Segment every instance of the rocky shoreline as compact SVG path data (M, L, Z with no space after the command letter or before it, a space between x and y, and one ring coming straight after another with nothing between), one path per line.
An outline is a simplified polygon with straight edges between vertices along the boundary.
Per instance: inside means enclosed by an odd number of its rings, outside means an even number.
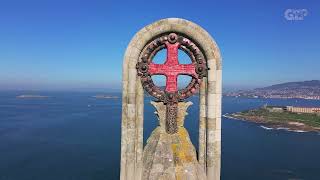
M284 121L284 122L269 120L264 117L260 116L250 116L242 115L238 113L234 113L230 114L226 114L222 116L232 119L238 120L247 121L255 123L260 124L260 128L261 127L268 130L274 129L279 130L284 130L298 132L320 132L320 128L318 127L314 127L300 122L292 121Z

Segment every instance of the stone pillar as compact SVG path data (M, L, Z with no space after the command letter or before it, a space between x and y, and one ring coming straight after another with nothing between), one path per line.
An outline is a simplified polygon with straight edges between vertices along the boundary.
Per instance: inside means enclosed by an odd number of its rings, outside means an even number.
M207 117L206 108L206 103L207 85L206 87L207 82L207 78L205 77L204 77L200 87L199 98L199 110L200 108L199 117L199 142L198 159L200 164L203 168L206 173L206 147L207 149L206 132Z
M137 119L136 126L137 126L136 131L136 143L135 141L136 147L135 145L136 157L135 161L136 163L135 167L136 175L136 179L139 180L141 179L141 175L143 166L142 158L143 150L143 123L144 115L143 117L144 111L143 105L144 103L144 92L141 83L137 83L136 92L137 92L136 97L136 121ZM140 81L140 76L139 79L138 81Z
M208 60L208 65L210 69L208 73L207 94L207 178L215 180L220 179L221 161L221 70L211 71L211 69L215 69L215 60Z

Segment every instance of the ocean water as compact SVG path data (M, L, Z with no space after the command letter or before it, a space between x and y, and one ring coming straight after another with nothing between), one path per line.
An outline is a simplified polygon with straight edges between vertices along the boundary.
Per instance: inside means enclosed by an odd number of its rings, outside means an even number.
M99 93L36 92L32 93L50 96L49 98L35 99L20 99L15 96L22 94L31 94L28 92L0 92L0 180L94 180L119 179L121 106L121 99L96 99L91 97ZM316 133L306 133L290 132L283 130L269 130L261 128L259 124L223 118L222 125L222 164L221 175L222 180L237 180L241 179L266 180L284 180L293 179L316 180L320 179L320 135ZM223 114L259 107L265 104L272 105L293 105L320 106L320 101L306 100L257 99L224 97L223 102ZM198 114L197 97L189 99L195 104L188 110L189 114L186 119L185 125L189 132L193 143L197 148L198 120ZM145 105L144 140L148 137L157 124L153 108L150 104L150 98L146 98ZM116 93L114 95L122 96Z

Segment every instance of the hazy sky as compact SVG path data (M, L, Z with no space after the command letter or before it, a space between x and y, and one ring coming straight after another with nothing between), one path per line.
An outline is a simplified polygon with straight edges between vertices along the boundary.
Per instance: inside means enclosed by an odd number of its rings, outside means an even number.
M188 1L159 0L151 1L130 1L60 0L20 0L0 0L0 89L94 89L101 88L120 89L123 54L130 40L137 31L147 25L162 18L173 17L185 18L198 24L207 30L214 38L218 44L223 58L223 83L225 87L253 87L270 85L281 82L320 79L320 4L319 0L309 1L303 0L297 1L293 0L243 1L202 1L198 0ZM296 21L290 21L286 19L284 14L287 9L306 9L308 13L304 20Z

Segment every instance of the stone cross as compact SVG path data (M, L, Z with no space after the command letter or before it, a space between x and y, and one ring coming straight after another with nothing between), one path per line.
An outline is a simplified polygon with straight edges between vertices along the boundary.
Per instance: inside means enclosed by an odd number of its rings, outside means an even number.
M198 76L195 70L195 66L193 63L189 64L179 64L178 55L178 49L181 43L177 42L173 44L169 42L166 42L165 45L167 49L167 56L166 60L164 64L154 64L152 61L149 65L149 71L150 75L165 75L166 77L166 87L165 91L168 92L173 93L177 92L178 89L177 80L178 75L190 75L196 78L198 77ZM173 34L172 37L176 37Z
M137 64L138 75L143 76L142 80L143 86L148 92L159 100L165 102L166 106L166 133L173 134L177 132L177 124L176 120L177 112L177 103L185 99L195 93L198 88L202 78L206 75L206 66L204 57L200 50L192 41L181 35L174 33L165 34L151 42L147 47L143 53L143 57L140 63ZM184 91L188 93L179 92L177 79L179 75L187 75L193 77L193 84L192 81ZM151 77L153 75L166 75L166 86L164 91L161 90L153 84ZM153 58L159 50L164 48L167 48L167 57L164 64L155 64L152 62ZM192 60L192 64L180 64L178 58L178 50L180 49L184 50Z

